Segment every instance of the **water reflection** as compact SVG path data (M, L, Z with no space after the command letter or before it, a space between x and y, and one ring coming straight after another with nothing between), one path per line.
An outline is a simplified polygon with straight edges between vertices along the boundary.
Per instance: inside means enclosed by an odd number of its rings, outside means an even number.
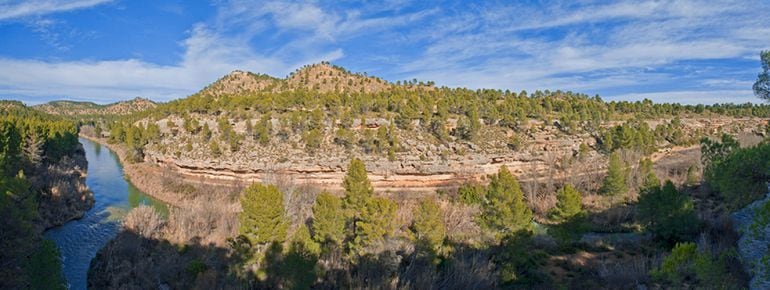
M87 289L87 272L91 261L96 254L110 239L114 238L119 229L119 222L131 208L144 204L151 205L167 216L168 209L165 204L141 192L123 177L123 169L116 154L107 148L103 152L100 144L81 138L88 162L88 176L86 182L89 187L94 192L95 204L93 208L85 214L83 218L46 231L45 236L56 243L62 253L62 269L71 289Z

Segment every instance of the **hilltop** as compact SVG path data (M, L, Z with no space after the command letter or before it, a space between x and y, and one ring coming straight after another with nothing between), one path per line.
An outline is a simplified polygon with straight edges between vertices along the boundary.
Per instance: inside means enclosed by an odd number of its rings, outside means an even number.
M53 101L43 104L32 106L32 108L54 115L76 116L93 115L126 115L151 109L156 107L157 103L145 98L137 97L131 100L121 101L105 105L101 105L91 102L84 102L61 100L63 101Z
M376 93L390 91L397 87L410 88L420 87L427 88L433 87L432 82L425 83L414 81L406 82L402 85L400 81L396 84L377 77L369 76L365 73L354 73L343 68L326 62L303 66L282 79L263 74L236 70L225 76L203 89L197 94L216 96L253 93L260 92L271 92L275 93L300 90L326 93L335 92L345 92Z

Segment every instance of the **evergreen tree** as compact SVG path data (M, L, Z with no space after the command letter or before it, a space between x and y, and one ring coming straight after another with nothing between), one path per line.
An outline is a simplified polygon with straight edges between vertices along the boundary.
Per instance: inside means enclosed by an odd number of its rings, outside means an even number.
M356 222L360 219L362 214L365 210L368 200L372 198L373 188L369 180L364 163L359 158L354 158L349 165L346 176L343 181L343 187L345 190L345 195L343 199L343 203L346 215L350 220L350 225L352 228L352 233L356 235Z
M10 177L15 175L20 168L21 138L19 131L13 123L2 121L0 124L0 177Z
M317 277L316 265L321 253L321 246L311 238L308 228L302 223L294 234L290 243L288 251L280 266L281 269L280 274L286 280L281 285L288 289L310 289Z
M322 192L317 197L313 208L313 221L312 226L315 240L320 243L332 242L340 246L345 237L345 220L344 218L341 199L327 192Z
M396 219L397 204L385 198L380 197L368 198L366 204L363 210L360 214L360 218L355 222L357 230L352 241L349 245L351 251L360 255L364 254L367 248L381 242L385 236L391 234L395 228L395 223L392 222Z
M247 238L252 245L264 245L275 242L279 243L284 241L287 233L288 223L285 213L284 204L284 195L273 185L264 185L259 183L255 183L245 189L241 199L241 205L243 210L239 216L239 233Z
M600 191L603 195L610 196L617 196L626 193L628 189L626 184L627 174L625 166L617 152L613 152L610 156L607 176L604 181Z
M442 211L437 202L431 198L427 198L421 202L413 211L413 217L412 230L418 243L418 246L428 250L429 251L434 254L438 253L446 236L446 228L444 222L443 222Z
M203 140L207 141L211 139L212 135L212 131L210 129L208 125L208 123L204 123L203 127L201 132L203 137Z
M263 114L254 130L254 137L260 144L264 145L268 144L270 140L270 136L272 129L271 115L268 112L267 114Z
M509 171L506 166L501 166L497 175L492 175L486 196L487 196L487 202L484 206L484 210L482 218L483 223L487 228L495 231L503 235L517 232L521 230L530 230L532 226L532 210L528 208L519 184L517 180Z
M651 189L656 188L660 186L660 181L656 175L653 168L653 164L651 160L647 158L640 160L640 171L641 181L640 192L644 192Z
M552 218L558 221L563 221L568 220L582 213L582 198L581 193L570 184L567 184L557 192L557 204L551 214Z
M613 139L613 135L611 130L610 130L606 132L602 138L602 148L607 152L611 152L615 149L615 145Z
M657 239L672 245L678 242L690 240L698 232L700 224L695 212L692 200L690 197L678 191L671 181L667 181L663 187L655 188L640 196L638 207L640 219L646 227L647 230L655 235Z
M761 65L763 69L763 72L759 74L756 81L753 86L753 89L756 96L766 101L770 101L770 50L760 52Z

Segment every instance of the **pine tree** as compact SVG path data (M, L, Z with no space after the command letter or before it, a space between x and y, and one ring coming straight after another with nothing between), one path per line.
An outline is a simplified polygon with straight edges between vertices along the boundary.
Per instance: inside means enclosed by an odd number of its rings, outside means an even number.
M567 184L557 192L557 204L551 214L553 219L560 221L568 220L582 213L582 198L581 193L570 184Z
M288 251L285 258L280 265L281 271L280 275L284 277L285 281L282 285L287 289L310 289L316 279L316 265L321 252L321 248L319 244L311 238L308 228L302 223L294 234L291 241Z
M487 202L484 206L484 214L482 217L483 222L486 227L503 235L517 232L521 230L530 230L532 226L532 210L528 208L523 196L523 193L517 180L509 171L506 166L502 166L497 175L492 175L487 194Z
M626 193L628 189L626 184L627 174L625 167L617 152L613 152L610 157L607 176L604 180L603 184L600 191L603 195L610 196L615 196L620 195Z
M364 163L360 159L355 158L350 163L345 177L343 181L343 187L345 190L345 195L343 199L344 208L348 217L352 220L353 231L355 234L355 222L360 218L361 214L365 209L368 201L372 196L373 192L373 188L369 180Z
M21 140L21 136L16 126L10 122L2 121L0 124L0 177L10 177L15 175L20 168Z
M646 227L647 230L654 234L656 238L671 245L677 242L688 241L698 233L700 223L695 212L693 202L691 198L678 190L671 181L666 181L665 186L655 188L640 196L638 206L640 219Z
M208 127L208 123L204 123L202 130L202 132L203 140L208 141L212 136L212 130L211 132L209 125Z
M608 130L604 135L602 139L602 148L607 152L612 152L615 148L614 140L613 139L614 137L612 133L612 130Z
M443 222L442 211L437 202L431 198L427 198L420 203L413 211L413 215L414 219L412 225L412 230L418 242L418 246L422 247L428 250L432 253L438 253L443 242L446 236L446 228L444 222Z
M315 240L320 243L332 242L340 246L345 237L345 220L344 218L341 199L327 192L322 192L317 197L313 208L313 220L312 227Z
M395 228L395 223L393 222L396 218L397 205L393 202L385 198L380 197L368 198L366 204L363 210L360 214L360 219L355 221L357 230L354 237L349 246L350 250L354 253L361 255L365 253L366 248L374 245L382 241L385 236L391 234Z
M284 207L284 195L273 185L264 185L259 183L255 183L245 189L244 193L241 198L241 205L243 209L239 216L239 233L247 238L252 245L264 245L275 242L283 242L286 237L288 225Z
M641 183L640 192L644 192L651 189L656 188L660 186L660 181L654 172L653 168L653 164L651 160L646 158L640 161L640 167Z

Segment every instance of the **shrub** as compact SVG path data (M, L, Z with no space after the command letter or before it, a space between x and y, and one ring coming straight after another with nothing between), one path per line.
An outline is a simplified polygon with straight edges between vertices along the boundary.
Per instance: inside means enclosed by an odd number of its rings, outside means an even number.
M667 181L663 187L654 188L641 195L638 206L640 221L645 225L647 230L654 234L656 238L666 243L671 244L678 242L690 240L699 231L700 223L695 212L692 200L690 197L678 191L671 181Z
M737 209L745 206L757 199L761 198L767 191L767 187L766 183L770 178L770 143L764 143L755 147L739 149L729 149L730 153L724 154L724 150L718 149L707 149L718 153L708 153L717 156L706 168L704 172L704 180L709 186L718 192L725 200L729 209Z
M204 272L207 268L207 265L203 262L198 259L193 259L187 264L186 268L185 268L187 272L194 276L196 276L200 273Z
M142 205L131 210L124 219L123 224L126 228L136 233L141 236L151 238L156 238L160 236L166 222L158 211L153 206Z
M551 215L552 218L558 221L564 221L572 218L582 213L582 198L581 193L570 184L567 184L557 192L557 206L552 210Z
M670 255L666 257L661 265L659 269L654 269L651 274L656 279L666 281L675 284L680 284L688 278L692 278L694 265L697 254L697 246L693 243L687 242L685 243L677 243L673 249Z
M481 204L485 201L486 191L485 187L481 185L475 184L467 184L462 186L458 190L458 196L461 203L468 204Z

